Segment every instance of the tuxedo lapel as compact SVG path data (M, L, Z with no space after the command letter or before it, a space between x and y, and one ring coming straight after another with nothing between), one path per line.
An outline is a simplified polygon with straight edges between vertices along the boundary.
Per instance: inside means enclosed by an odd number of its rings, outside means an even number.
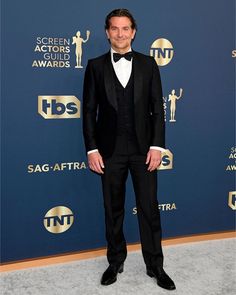
M117 112L118 109L117 101L116 97L116 93L114 77L112 65L111 61L111 57L110 52L108 52L105 59L104 72L104 80L107 97L112 106L114 107Z
M114 75L114 71L112 67L110 52L108 52L105 59L104 72L104 80L107 97L112 106L114 107L117 112L118 109L117 101L116 97L116 93ZM141 98L142 94L143 83L142 82L142 65L139 60L137 55L134 51L133 59L133 63L134 83L134 104Z
M133 64L134 82L134 104L141 98L142 94L143 83L141 82L143 81L142 79L143 71L142 66L138 57L134 50L133 55Z

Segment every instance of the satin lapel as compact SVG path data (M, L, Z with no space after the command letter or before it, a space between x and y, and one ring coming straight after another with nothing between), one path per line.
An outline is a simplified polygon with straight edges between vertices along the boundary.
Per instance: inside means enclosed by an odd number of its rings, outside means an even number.
M105 60L104 71L104 80L107 97L112 106L114 107L117 112L118 108L116 96L115 84L113 70L111 60L111 56L109 51L108 53Z
M133 61L133 65L134 79L134 104L141 98L142 94L143 82L142 78L143 72L142 65L141 65L137 55L134 51Z

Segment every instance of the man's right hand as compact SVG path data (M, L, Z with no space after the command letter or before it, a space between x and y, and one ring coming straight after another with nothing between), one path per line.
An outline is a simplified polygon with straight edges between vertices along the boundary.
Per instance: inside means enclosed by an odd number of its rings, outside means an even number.
M104 174L104 171L101 169L105 167L103 161L103 160L99 152L97 151L95 152L91 152L93 153L88 154L88 163L91 170L95 172L100 174Z

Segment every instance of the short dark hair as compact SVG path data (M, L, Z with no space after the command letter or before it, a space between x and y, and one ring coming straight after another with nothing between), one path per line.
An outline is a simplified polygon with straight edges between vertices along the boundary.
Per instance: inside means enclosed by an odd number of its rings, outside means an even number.
M137 25L135 20L131 13L130 14L129 10L122 8L118 9L116 9L112 11L106 16L105 23L105 28L106 30L109 29L110 25L110 19L113 17L128 17L131 22L131 28L137 30Z

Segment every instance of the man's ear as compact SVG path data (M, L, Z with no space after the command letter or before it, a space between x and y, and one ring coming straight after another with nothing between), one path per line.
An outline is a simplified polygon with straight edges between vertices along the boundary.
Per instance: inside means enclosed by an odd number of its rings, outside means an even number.
M105 30L108 40L109 38L109 34L107 28L106 31Z
M134 39L136 32L136 28L135 30L134 28L133 33L132 39Z

